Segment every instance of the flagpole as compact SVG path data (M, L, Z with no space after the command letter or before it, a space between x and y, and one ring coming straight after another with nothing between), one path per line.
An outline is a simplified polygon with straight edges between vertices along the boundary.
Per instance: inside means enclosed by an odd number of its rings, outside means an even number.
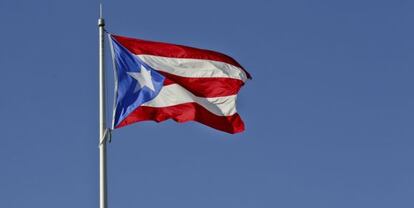
M107 191L106 158L106 141L107 135L105 131L106 129L106 121L105 114L106 116L105 95L105 84L104 61L104 28L105 24L104 20L102 16L102 4L100 4L100 16L98 20L99 36L99 184L100 188L99 195L100 201L99 199L100 208L107 208Z

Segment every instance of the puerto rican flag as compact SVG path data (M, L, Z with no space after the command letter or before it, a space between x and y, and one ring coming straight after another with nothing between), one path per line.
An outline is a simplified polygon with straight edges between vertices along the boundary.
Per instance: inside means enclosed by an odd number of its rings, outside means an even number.
M119 128L136 122L150 120L160 122L168 119L172 119L178 122L196 121L221 131L232 133L237 133L244 130L244 124L236 110L236 102L237 94L246 81L250 76L237 61L226 55L213 51L178 45L137 39L109 34L116 74L116 96L113 123L113 128Z

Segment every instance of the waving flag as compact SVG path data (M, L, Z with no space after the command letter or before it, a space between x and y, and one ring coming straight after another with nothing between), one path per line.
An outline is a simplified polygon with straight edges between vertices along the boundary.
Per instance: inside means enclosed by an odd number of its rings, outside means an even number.
M196 121L216 129L230 133L236 133L244 130L244 124L236 110L236 102L237 94L241 87L250 76L241 65L229 56L213 51L171 44L136 39L114 35L110 35L110 39L117 76L117 90L116 103L113 122L113 128L119 128L140 121L151 120L159 122L169 119L179 122Z

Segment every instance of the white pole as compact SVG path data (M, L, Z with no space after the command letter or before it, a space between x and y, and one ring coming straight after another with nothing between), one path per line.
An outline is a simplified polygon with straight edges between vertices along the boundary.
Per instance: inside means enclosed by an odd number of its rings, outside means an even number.
M100 175L99 181L100 191L99 195L100 199L99 204L100 202L100 208L107 208L107 192L106 157L106 136L107 136L105 131L106 127L106 121L105 114L106 116L105 99L105 88L104 57L104 28L105 24L104 20L102 16L102 5L100 5L100 18L98 19L99 35L99 177Z

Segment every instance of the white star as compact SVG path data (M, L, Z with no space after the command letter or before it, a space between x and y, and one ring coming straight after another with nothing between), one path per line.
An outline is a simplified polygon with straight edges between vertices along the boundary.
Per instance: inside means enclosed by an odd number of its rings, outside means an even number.
M151 71L146 69L142 64L141 66L141 71L139 72L127 72L127 74L136 80L138 84L136 86L134 90L134 93L145 86L146 86L153 91L155 91L154 85L153 84L151 75Z

